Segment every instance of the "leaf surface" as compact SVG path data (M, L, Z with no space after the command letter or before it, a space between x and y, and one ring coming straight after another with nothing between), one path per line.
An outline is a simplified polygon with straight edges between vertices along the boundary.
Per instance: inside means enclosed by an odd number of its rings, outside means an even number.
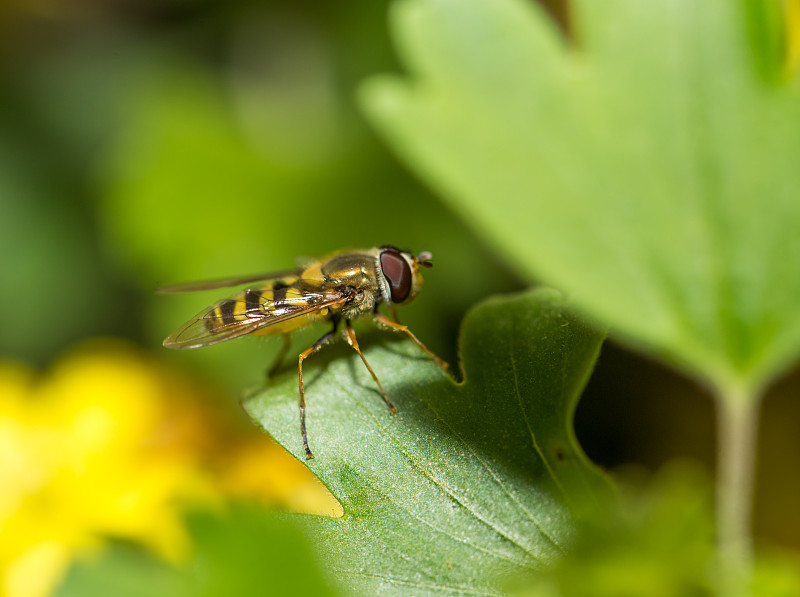
M405 0L395 3L391 20L399 52L411 76L380 77L369 82L363 95L365 109L396 150L468 220L527 274L559 288L624 339L730 394L755 394L800 353L800 311L795 307L800 290L800 168L800 88L797 77L779 81L761 76L750 38L745 3L725 0L650 2L643 0L578 1L574 3L575 47L570 47L535 3L522 1Z
M489 300L469 313L462 328L461 349L465 380L458 385L408 341L378 342L361 338L363 352L400 412L392 416L359 359L344 343L325 351L333 360L313 357L304 364L309 440L316 457L308 465L341 501L346 515L340 519L305 517L306 525L339 577L360 594L387 594L497 595L497 577L513 570L540 569L564 553L575 532L576 518L588 500L599 499L609 490L606 480L582 453L572 433L572 413L595 361L603 337L571 314L558 292L543 289L516 296ZM253 395L245 405L251 416L298 458L304 458L298 422L296 373Z

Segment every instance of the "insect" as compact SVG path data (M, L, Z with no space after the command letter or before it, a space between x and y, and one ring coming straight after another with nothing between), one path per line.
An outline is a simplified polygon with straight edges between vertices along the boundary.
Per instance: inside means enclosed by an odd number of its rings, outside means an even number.
M303 372L303 362L336 336L338 325L343 321L347 343L357 352L379 389L392 414L398 412L360 349L351 320L370 314L379 325L407 334L416 345L446 371L448 365L430 350L405 326L396 321L395 306L411 302L422 285L421 267L430 268L432 256L428 251L415 256L390 245L377 248L341 251L299 269L237 278L220 279L161 287L158 292L167 293L197 291L260 282L206 308L165 339L163 343L167 348L186 349L207 346L246 335L268 335L283 334L284 344L267 375L272 376L277 370L291 346L290 333L318 321L329 321L333 328L298 356L300 424L306 459L314 458L307 439ZM395 321L378 312L378 307L384 303L392 309Z

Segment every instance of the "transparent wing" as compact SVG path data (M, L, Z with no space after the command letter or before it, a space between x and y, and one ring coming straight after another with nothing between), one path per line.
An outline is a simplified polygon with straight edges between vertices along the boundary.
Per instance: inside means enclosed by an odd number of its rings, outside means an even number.
M241 285L259 281L263 281L295 275L299 275L301 270L296 269L282 271L256 274L246 276L222 278L193 282L175 284L162 286L156 289L156 292L160 294L168 294L190 292L222 288Z
M316 313L323 309L337 306L342 304L348 299L344 294L335 291L320 293L311 292L296 298L287 298L270 310L255 310L237 294L235 298L224 299L215 303L187 322L164 340L163 345L168 348L183 349L203 347L232 339L296 318Z

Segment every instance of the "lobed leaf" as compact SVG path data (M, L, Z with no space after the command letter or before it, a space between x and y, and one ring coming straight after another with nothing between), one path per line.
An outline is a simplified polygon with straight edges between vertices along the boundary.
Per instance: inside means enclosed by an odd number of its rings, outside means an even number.
M536 4L524 1L405 0L395 3L391 21L401 57L411 75L375 78L364 88L363 106L397 151L523 272L562 289L588 313L609 325L619 336L729 394L753 395L800 354L800 310L795 308L800 289L800 168L800 87L796 76L789 81L760 76L757 62L767 60L765 49L753 56L745 3L725 0L649 2L645 0L576 1L573 13L577 40L571 48Z
M609 488L602 474L585 458L572 433L572 417L576 402L597 357L602 336L573 315L557 292L547 289L487 301L470 312L463 325L461 347L465 381L458 385L408 341L375 344L362 338L364 353L400 412L392 416L356 354L328 361L312 357L305 370L309 442L317 458L307 463L342 503L346 515L339 520L305 516L305 524L337 575L360 594L498 594L498 578L513 570L540 569L562 556L573 537L577 518L588 501L603 499ZM251 416L298 458L304 458L298 423L297 380L295 373L281 378L275 386L257 392L244 404Z

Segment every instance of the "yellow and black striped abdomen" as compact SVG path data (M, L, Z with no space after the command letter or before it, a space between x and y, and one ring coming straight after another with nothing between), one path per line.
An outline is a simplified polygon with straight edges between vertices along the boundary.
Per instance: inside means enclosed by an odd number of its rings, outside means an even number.
M296 275L271 281L260 287L249 288L220 302L210 311L205 319L206 328L212 333L217 329L239 322L275 319L283 319L288 313L313 305L319 296L308 291ZM278 322L273 325L267 325L252 333L255 335L267 335L287 333L328 317L330 309L322 308L312 312Z

